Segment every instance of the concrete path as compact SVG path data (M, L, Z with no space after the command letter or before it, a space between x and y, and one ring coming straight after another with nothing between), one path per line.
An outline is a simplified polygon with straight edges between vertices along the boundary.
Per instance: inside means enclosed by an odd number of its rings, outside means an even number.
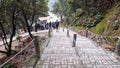
M50 42L47 47L46 47L44 52L41 56L41 58L38 63L36 67L37 68L120 68L120 65L113 55L109 54L106 53L102 48L97 46L90 40L84 37L77 35L78 36L77 38L76 47L72 47L72 39L73 35L75 32L70 31L70 37L67 37L66 35L67 31L65 29L64 33L61 28L59 31L60 32L53 31L53 34L51 38Z
M39 61L36 67L37 68L41 68L39 67L44 68L82 68L81 63L79 60L81 59L76 55L75 48L72 47L72 44L70 40L66 35L66 33L61 30L58 31L60 32L53 31L53 34L49 44L48 45L45 49L44 54L43 53L40 61Z
M81 36L79 35L77 35L76 48L75 49L77 53L77 54L79 57L82 63L85 68L120 68L120 64L118 60L115 58L113 54L109 52L104 52L106 51L102 49L104 48L102 48L89 39ZM71 31L70 32L70 39L72 39L71 36L72 38L73 34L75 34L75 32Z

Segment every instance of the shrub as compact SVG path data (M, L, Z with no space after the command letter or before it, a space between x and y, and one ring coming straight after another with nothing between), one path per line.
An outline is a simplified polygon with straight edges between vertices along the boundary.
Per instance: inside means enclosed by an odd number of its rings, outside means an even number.
M113 24L113 30L117 30L119 27L119 23L117 19Z

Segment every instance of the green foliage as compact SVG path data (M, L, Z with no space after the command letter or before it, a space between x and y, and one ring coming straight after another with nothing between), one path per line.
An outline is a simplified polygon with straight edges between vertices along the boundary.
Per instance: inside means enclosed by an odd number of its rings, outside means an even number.
M108 24L109 19L111 17L117 13L118 13L119 9L118 8L120 4L120 1L114 0L116 1L110 0L111 1L103 0L63 0L65 1L61 0L58 0L58 4L56 6L59 4L59 6L63 7L62 6L63 4L64 6L65 7L61 9L57 7L53 9L57 10L56 13L58 10L61 11L56 14L58 14L63 16L64 17L64 21L69 25L76 26L78 26L86 28L86 27L93 31L94 32L99 34L99 33L103 34L108 32L108 28L110 30L111 27L112 29L111 25L110 28L108 25L105 24ZM115 24L114 27L114 29L118 29L119 26ZM112 24L109 24L110 25Z
M86 20L87 18L87 16L82 16L81 18L82 20Z
M105 22L101 22L100 24L99 22L96 26L91 28L91 31L97 34L103 34L103 33L105 30Z
M4 68L10 68L10 63L6 63L8 64L5 64Z
M99 34L101 33L102 34L107 35L107 32L111 32L109 34L111 35L112 34L111 31L113 30L113 26L108 26L108 25L113 23L109 22L108 22L112 16L113 16L117 13L119 12L119 8L118 7L120 3L120 2L116 2L112 7L112 8L105 11L105 14L103 14L102 20L94 27L91 28L92 32ZM118 26L117 27L118 29Z
M94 19L101 20L103 18L102 14L98 13L94 16L96 18Z
M89 10L91 16L93 16L98 13L100 12L94 7L90 7Z
M117 30L119 27L119 23L117 19L113 24L113 30Z
M118 38L114 38L108 37L103 37L111 43L115 45L117 44L118 40Z
M48 9L47 2L46 0L1 0L0 3L0 36L2 37L4 36L5 38L4 37L5 44L4 43L5 47L5 48L7 52L2 52L6 54L8 55L6 56L10 56L11 54L12 48L11 50L12 44L12 40L15 35L16 30L21 28L26 29L26 27L29 33L30 36L30 28L34 22L38 19L39 16L47 16L48 12L47 14ZM5 39L8 39L7 35L10 35L10 42L9 42L6 40ZM0 49L0 51L1 53L2 51Z
M65 1L69 4L72 4L73 0L67 0Z
M88 28L94 27L97 23L95 21L90 23L87 25L87 29Z

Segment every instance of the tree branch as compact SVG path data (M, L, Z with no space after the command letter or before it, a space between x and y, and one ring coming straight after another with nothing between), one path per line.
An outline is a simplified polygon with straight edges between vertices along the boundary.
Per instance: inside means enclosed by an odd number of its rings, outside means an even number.
M7 52L5 51L0 50L0 53L7 54Z
M5 42L7 45L8 47L8 43L6 35L4 28L2 24L2 22L0 22L0 25L4 36Z
M13 8L12 17L12 33L10 37L9 47L8 45L9 50L7 55L10 56L11 54L12 41L15 34L16 27L15 24L15 17L16 7Z
M4 45L6 50L8 50L8 46L7 48L8 44L6 47L6 44L4 38L5 37L2 37L3 45Z

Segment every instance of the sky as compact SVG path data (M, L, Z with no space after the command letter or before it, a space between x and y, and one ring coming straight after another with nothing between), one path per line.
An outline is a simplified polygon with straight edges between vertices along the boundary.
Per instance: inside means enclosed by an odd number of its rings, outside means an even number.
M50 12L53 8L52 9L53 4L58 0L49 0L48 4L49 10Z
M48 12L51 18L51 19L47 21L49 22L55 22L57 19L58 21L58 19L57 15L56 15L51 12L50 12L53 8L54 3L58 0L49 0L48 4L49 10Z

